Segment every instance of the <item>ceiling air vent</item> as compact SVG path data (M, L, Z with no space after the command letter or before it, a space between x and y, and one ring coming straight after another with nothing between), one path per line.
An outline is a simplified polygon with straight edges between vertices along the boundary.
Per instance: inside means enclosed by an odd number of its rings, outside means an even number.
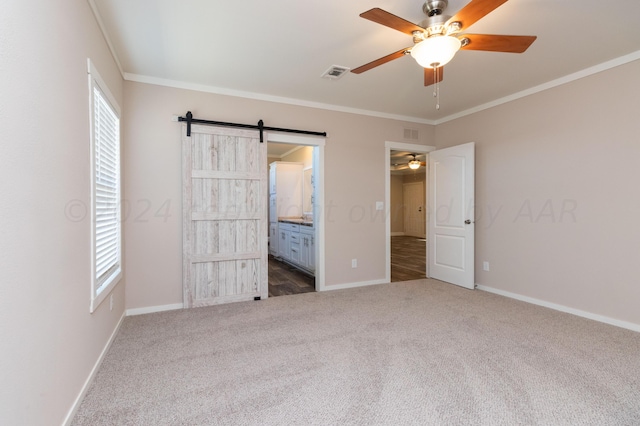
M350 70L350 68L341 66L333 65L331 67L324 72L320 77L332 80L337 80Z

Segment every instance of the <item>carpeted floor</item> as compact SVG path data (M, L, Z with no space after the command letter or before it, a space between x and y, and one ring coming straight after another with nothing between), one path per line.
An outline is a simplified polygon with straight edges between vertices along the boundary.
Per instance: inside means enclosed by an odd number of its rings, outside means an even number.
M74 425L369 425L374 424L473 425L640 425L640 334L480 291L466 290L430 279L351 289L273 298L267 300L127 317L74 420Z

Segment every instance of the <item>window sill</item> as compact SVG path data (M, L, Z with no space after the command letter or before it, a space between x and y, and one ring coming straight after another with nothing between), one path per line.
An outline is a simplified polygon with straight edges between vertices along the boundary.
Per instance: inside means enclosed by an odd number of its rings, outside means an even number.
M107 297L115 287L120 281L122 277L122 269L120 268L115 271L109 279L105 282L101 288L99 293L92 298L90 306L90 313L94 313L98 307Z

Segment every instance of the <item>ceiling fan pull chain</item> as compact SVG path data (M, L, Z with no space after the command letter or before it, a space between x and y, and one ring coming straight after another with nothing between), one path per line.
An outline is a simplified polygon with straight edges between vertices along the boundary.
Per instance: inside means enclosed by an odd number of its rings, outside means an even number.
M437 96L437 68L435 67L433 67L433 79L434 83L433 88L433 97L436 98Z
M436 97L436 107L435 105L436 111L440 109L439 99L440 101L439 91L439 87L440 83L437 77L438 77L437 72L438 68L434 66L434 83L435 81L434 88L434 97Z

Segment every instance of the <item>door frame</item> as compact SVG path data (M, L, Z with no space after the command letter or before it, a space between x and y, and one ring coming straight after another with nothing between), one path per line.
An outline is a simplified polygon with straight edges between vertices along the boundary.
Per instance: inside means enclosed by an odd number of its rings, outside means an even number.
M325 213L323 208L325 204L324 189L324 149L326 142L326 138L322 137L307 136L295 134L270 131L265 133L265 137L266 143L271 142L295 145L309 146L313 146L313 156L314 180L315 188L314 195L313 216L316 239L315 250L316 267L315 274L315 291L326 291L325 284Z
M394 150L410 151L417 154L427 154L425 170L426 176L424 187L425 195L425 212L429 211L427 192L428 184L428 153L437 149L435 146L430 146L391 141L385 141L385 207L386 205L385 214L385 282L391 282L391 219L390 196L390 165L391 151ZM426 276L428 279L429 275L428 256L428 250L426 256L427 265ZM427 218L429 216L425 213L425 233L428 228Z

